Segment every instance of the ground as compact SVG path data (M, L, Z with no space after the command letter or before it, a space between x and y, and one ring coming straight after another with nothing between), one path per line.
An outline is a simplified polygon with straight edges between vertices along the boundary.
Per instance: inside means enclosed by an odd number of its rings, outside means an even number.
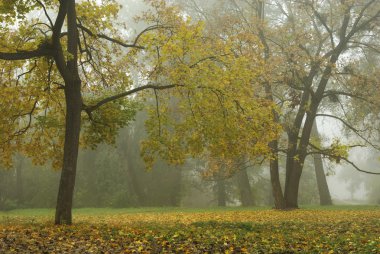
M267 208L248 208L206 209L202 210L170 208L118 209L74 209L74 226L53 226L53 219L54 211L34 209L30 210L17 210L6 212L0 212L0 253L380 253L380 206L335 206L330 207L308 207L292 211L277 211Z

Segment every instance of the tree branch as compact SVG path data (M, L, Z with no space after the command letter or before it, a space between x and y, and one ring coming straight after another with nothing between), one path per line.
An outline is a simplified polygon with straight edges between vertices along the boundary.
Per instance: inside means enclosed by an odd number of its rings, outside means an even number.
M34 0L42 7L46 17L47 17L48 20L50 24L50 28L52 28L54 26L52 21L49 15L48 14L47 10L44 4L39 0Z
M29 51L11 52L0 52L0 59L5 60L26 60L30 59L35 58L46 56L51 56L53 55L53 51L45 48L40 48L38 49Z
M340 157L339 155L339 159L344 161L349 164L357 170L357 171L362 172L367 174L380 175L380 172L373 172L360 169L357 165L348 159L344 157ZM329 154L330 149L323 150L309 143L309 145L314 149L318 151L310 152L307 154L319 154L327 156L331 156L331 154ZM350 146L353 147L357 147L361 145L357 145L355 146Z
M378 150L380 149L380 147L376 145L371 142L361 134L360 133L360 132L364 132L363 130L359 130L357 129L347 122L339 117L333 115L325 114L316 114L316 117L320 116L323 117L329 117L335 119L339 121L351 130L358 136L368 144L372 146L374 148Z
M77 24L78 28L82 29L82 30L88 34L93 37L98 37L109 41L117 44L123 47L128 48L133 48L144 49L144 47L142 46L137 45L136 46L137 42L136 40L133 44L128 44L123 42L119 40L108 36L103 34L95 34L89 29L80 24Z
M380 175L380 172L373 172L360 169L356 164L345 158L340 158L343 160L347 163L349 164L357 170L357 171L362 172L368 174L376 175Z
M176 87L180 87L184 85L182 85L177 84L167 85L162 86L158 85L148 84L150 85L146 85L135 88L122 93L111 96L99 101L96 104L88 106L84 105L82 106L82 110L86 111L88 114L92 112L100 107L105 104L125 97L147 89L160 90L168 89Z

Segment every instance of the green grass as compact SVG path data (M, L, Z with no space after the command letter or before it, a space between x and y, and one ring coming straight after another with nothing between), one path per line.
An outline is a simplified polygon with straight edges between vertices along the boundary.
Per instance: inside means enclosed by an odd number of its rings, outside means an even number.
M313 205L309 205L307 206L303 206L299 207L302 209L311 210L319 210L323 211L324 210L330 211L337 210L335 211L344 210L354 210L352 211L359 210L376 210L380 209L380 205L335 205L325 206Z
M256 206L254 207L223 207L201 208L164 207L153 207L131 208L79 208L73 209L73 215L85 215L94 216L111 215L124 214L147 213L160 213L177 212L188 213L211 212L236 211L253 211L270 210L273 208L262 206ZM16 210L4 211L0 211L0 221L4 220L4 217L12 218L13 217L41 217L54 216L54 209L14 209ZM322 211L324 210L331 211L338 210L336 211L345 210L353 211L358 210L376 210L380 209L380 205L338 205L326 206L311 205L299 207L302 210L318 210Z

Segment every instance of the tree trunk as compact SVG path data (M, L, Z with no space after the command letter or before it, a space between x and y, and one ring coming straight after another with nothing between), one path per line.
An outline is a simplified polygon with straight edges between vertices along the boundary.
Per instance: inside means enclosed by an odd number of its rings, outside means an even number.
M321 154L314 154L313 156L315 169L317 184L319 193L320 201L320 205L332 205L332 201L329 189L324 171L323 163ZM313 125L312 134L318 143L320 140L320 138L318 130L316 123L316 121L314 121Z
M275 157L270 159L270 175L271 181L272 191L274 202L274 208L277 209L285 209L285 201L280 181L279 172L279 166L277 152L276 152L278 144L277 140L274 141L273 141L269 144L272 151L272 156L274 156Z
M61 52L61 56L57 55L56 61L65 82L65 89L64 87L66 105L65 134L63 162L63 166L62 168L58 194L55 218L55 224L72 224L72 207L74 190L78 155L81 123L82 99L81 96L81 81L79 75L77 62L78 58L78 34L76 17L75 0L67 0L65 1L61 1L61 8L67 8L67 50L72 57L67 60L67 65L62 67L62 50ZM59 47L58 42L54 43Z
M250 206L254 206L255 204L252 192L251 186L249 182L249 178L247 173L247 169L246 168L242 168L237 174L237 181L240 193L240 200L242 204L242 206L246 207Z
M286 191L284 197L285 195L285 203L286 209L294 209L298 208L298 197L299 185L302 172L302 168L301 163L297 161L297 162L294 163L294 166L288 179Z
M226 191L225 180L223 179L218 179L216 182L217 194L218 206L221 207L225 207L226 205Z
M79 144L79 140L81 117L81 103L82 105L80 90L80 81L79 83L67 84L65 89L66 103L66 123L64 149L63 163L57 201L55 219L55 224L72 224L72 205L75 181Z

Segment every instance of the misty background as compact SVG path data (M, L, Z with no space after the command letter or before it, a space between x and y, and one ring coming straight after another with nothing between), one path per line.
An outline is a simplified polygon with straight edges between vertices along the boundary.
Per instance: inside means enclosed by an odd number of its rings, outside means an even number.
M187 207L238 206L244 204L242 194L247 186L242 184L241 179L246 177L253 202L248 205L267 206L273 205L269 173L269 169L266 164L249 166L246 170L247 175L243 175L239 172L228 178L218 179L202 177L205 163L196 159L188 159L184 165L176 166L169 165L162 161L158 161L151 171L147 171L140 156L140 143L146 135L144 128L145 112L140 112L133 123L125 129L121 130L115 146L101 145L95 150L81 150L79 156L74 201L74 207L109 207L176 206ZM34 166L29 159L16 155L14 169L0 169L0 210L6 210L20 208L50 208L55 206L60 173L47 166ZM378 177L361 173L346 163L336 164L324 158L323 165L332 199L334 204L380 204L380 182ZM299 196L299 204L304 205L319 204L319 197L312 158L308 158L307 162L303 171ZM120 1L123 7L120 19L130 28L123 33L131 38L144 28L144 24L134 22L133 16L144 11L147 7L143 1L136 0ZM376 172L380 172L380 153L374 149L366 148L355 148L350 151L349 158L362 168ZM341 139L348 139L342 126L333 121L324 119L316 121L322 140ZM203 8L211 8L217 1L205 1ZM285 172L283 167L279 170L283 181ZM183 4L190 4L194 1L176 1Z
M115 146L101 145L95 150L81 150L79 158L77 179L74 200L74 207L150 207L155 206L206 207L219 206L218 199L220 193L217 180L202 177L203 162L190 158L185 165L177 166L171 166L162 161L158 161L151 171L147 171L140 156L139 142L145 137L144 124L144 112L137 114L136 121L127 129L121 130ZM53 208L55 204L60 172L45 166L34 166L29 159L17 156L14 168L0 170L0 209L5 210L19 208ZM357 171L349 165L343 164L337 164L324 160L325 171L330 191L334 204L380 204L380 186L377 178ZM248 177L254 205L263 206L273 206L268 167L259 165L247 168ZM306 165L302 176L299 201L301 205L319 205L319 197L313 163L310 158ZM379 152L369 149L356 149L351 151L350 158L361 167L367 169L379 169ZM223 179L225 186L226 206L242 206L240 190L239 172L230 178ZM322 132L333 123L321 122L320 132L325 136L342 137L342 132L335 128L336 132ZM281 172L284 179L284 169Z

